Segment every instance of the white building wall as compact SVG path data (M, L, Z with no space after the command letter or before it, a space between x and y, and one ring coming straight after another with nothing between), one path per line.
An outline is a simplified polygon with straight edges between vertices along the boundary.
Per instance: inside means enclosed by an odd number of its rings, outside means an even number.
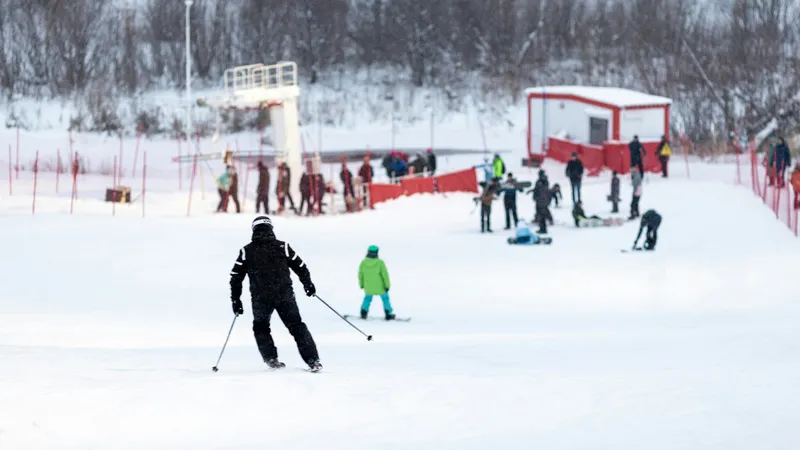
M649 109L625 110L621 111L620 140L624 142L631 141L634 135L638 135L641 141L648 141L659 140L664 133L664 127L665 121L663 108L651 108Z
M570 100L546 99L534 98L529 100L530 118L529 128L530 132L530 147L532 153L541 153L544 143L548 137L563 132L568 133L571 140L588 144L590 131L589 124L589 117L596 117L610 120L608 134L610 140L612 136L612 111L584 103Z

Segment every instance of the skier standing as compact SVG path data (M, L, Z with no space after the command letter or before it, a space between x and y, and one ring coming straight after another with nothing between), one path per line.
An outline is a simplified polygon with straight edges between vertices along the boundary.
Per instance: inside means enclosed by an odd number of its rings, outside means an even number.
M539 177L532 191L535 204L535 216L538 222L539 228L537 231L538 234L547 234L547 223L548 219L552 223L552 217L548 208L550 201L550 192L546 178Z
M376 295L380 296L382 301L386 320L394 320L395 316L392 309L388 292L390 287L390 280L387 268L383 260L378 257L379 248L372 244L368 249L366 257L360 264L358 276L360 288L364 290L365 295L360 310L360 315L362 319L366 319L368 314L373 297Z
M491 224L491 206L498 193L499 185L498 179L492 179L484 188L483 192L479 198L475 200L481 202L481 233L487 232L492 233Z
M646 239L643 247L646 250L654 250L657 242L657 231L661 223L662 217L656 211L651 209L645 212L645 214L641 217L640 228L632 249L637 250L636 246L640 238L645 227L647 228Z
M220 196L220 200L217 208L217 212L227 212L227 208L228 198L231 181L230 166L226 166L226 171L219 176L217 180L218 188L218 192Z
M581 201L581 186L584 167L578 156L574 151L571 156L573 157L567 164L565 173L571 184L573 204Z
M236 207L236 212L241 214L241 208L238 197L238 174L236 170L235 166L231 165L232 166L228 166L230 175L229 198L232 199ZM225 208L227 213L227 202Z
M629 145L630 157L630 161L631 167L638 167L640 174L644 173L643 161L646 151L644 147L639 140L638 136L635 135Z
M662 175L663 179L668 177L668 162L670 157L672 153L669 143L665 136L662 135L662 137L657 149L656 152L661 165Z
M269 169L265 166L261 160L258 160L257 166L259 173L259 177L256 195L256 213L259 213L261 204L263 204L265 214L269 214L269 201L268 197L270 178Z
M516 199L517 189L517 182L513 177L513 173L508 173L507 180L503 186L505 215L506 225L505 229L507 230L511 228L511 217L513 217L514 225L516 228L518 221Z
M271 335L270 324L270 316L275 311L294 338L301 356L312 371L317 371L322 369L315 343L307 327L301 318L293 290L290 269L298 276L304 287L305 292L309 297L315 295L316 291L308 269L303 261L288 243L278 240L274 233L271 220L265 216L259 216L251 223L252 241L239 250L239 254L230 273L231 298L233 311L237 316L243 314L243 306L240 298L242 293L242 282L247 274L249 281L253 315L253 331L258 349L265 363L271 368L286 367L278 358L277 350Z
M642 176L639 172L637 167L631 167L631 176L633 191L631 206L630 215L629 219L633 219L639 217L639 202L642 192Z

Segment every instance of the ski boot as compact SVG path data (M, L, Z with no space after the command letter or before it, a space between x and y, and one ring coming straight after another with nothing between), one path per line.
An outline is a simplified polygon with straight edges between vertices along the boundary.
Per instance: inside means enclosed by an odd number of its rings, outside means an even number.
M385 312L385 320L389 321L391 320L395 320L396 316L393 313Z
M309 367L308 371L313 372L318 372L322 370L322 365L319 360L315 360L309 363L308 362Z
M270 359L264 361L268 366L271 369L277 369L284 368L285 364L277 359L278 358L274 358Z
M368 313L367 311L362 309L361 311L360 309L360 315L361 319L366 320L368 315Z

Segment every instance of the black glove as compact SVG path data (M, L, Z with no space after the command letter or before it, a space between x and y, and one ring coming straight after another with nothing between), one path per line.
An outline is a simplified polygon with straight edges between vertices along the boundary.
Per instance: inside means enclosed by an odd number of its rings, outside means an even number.
M240 299L235 299L237 300L232 300L232 308L235 315L242 315L244 311L243 310L243 305Z
M388 287L384 289L386 290L384 291L389 292L389 288Z
M315 287L313 283L309 281L310 282L304 283L304 289L307 296L310 297L315 295L316 291Z

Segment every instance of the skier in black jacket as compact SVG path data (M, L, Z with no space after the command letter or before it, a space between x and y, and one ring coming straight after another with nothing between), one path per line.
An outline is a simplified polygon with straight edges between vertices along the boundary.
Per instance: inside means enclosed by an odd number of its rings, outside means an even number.
M551 199L548 184L546 178L540 177L537 181L532 192L535 204L535 217L539 227L536 233L543 234L547 234L547 224L548 220L552 222L552 217L548 208Z
M573 204L581 201L581 186L584 167L578 156L574 151L571 156L573 157L567 164L565 173L571 184Z
M322 369L315 343L307 327L301 318L293 290L290 269L298 276L308 297L313 296L316 292L308 269L303 261L288 244L277 239L273 231L271 220L265 216L259 216L252 223L252 241L241 249L230 274L231 297L234 314L239 315L243 314L243 306L240 299L242 291L242 282L248 274L254 320L253 330L258 349L265 363L271 368L282 368L286 365L278 360L277 350L272 339L270 328L270 317L275 310L295 340L301 357L314 372Z
M640 228L633 246L634 251L645 227L647 228L646 239L644 245L644 250L654 250L657 240L657 231L661 223L662 217L656 211L651 209L645 212L641 217Z

